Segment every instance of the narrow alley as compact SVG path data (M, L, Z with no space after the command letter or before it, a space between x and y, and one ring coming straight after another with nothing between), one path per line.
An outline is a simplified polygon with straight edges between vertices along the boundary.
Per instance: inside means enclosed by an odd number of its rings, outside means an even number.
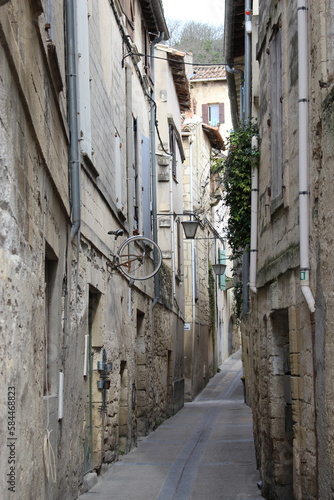
M81 500L205 500L262 500L257 485L259 477L256 467L255 456L252 434L252 417L250 408L245 404L243 398L241 352L238 351L222 364L220 372L216 374L195 401L188 403L174 416L165 422L140 442L139 446L113 465L107 473L100 477L98 483L89 491L78 498Z

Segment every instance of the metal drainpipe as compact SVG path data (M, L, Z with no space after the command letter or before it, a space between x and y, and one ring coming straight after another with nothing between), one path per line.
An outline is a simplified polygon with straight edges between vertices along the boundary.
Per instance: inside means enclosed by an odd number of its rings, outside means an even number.
M191 262L192 267L191 271L192 277L192 321L195 329L196 319L196 263L195 242L193 238L191 241L191 253L192 257ZM193 192L193 138L191 134L189 137L189 154L190 176L190 210L193 214L194 207Z
M130 238L133 234L134 226L134 181L133 158L134 157L133 150L133 129L132 106L132 69L130 63L125 63L126 79L126 145L127 179L127 197L128 201L127 206L128 216L129 234Z
M71 177L71 209L72 219L71 238L77 235L78 241L78 248L79 250L81 217L81 203L80 180L80 155L79 136L78 113L77 67L77 60L76 17L75 0L66 0L66 29L67 51L67 76L68 98L68 115L70 136L69 153L69 166Z
M153 82L151 96L151 120L150 125L151 161L152 185L152 225L153 239L157 244L158 242L157 206L157 178L156 155L155 153L156 149L155 133L156 119L155 91L154 87L155 83L155 60L154 55L155 45L161 41L164 37L164 32L161 32L159 36L152 40L150 48L151 62L151 71ZM154 295L153 308L160 298L160 277L159 272L154 275ZM155 250L153 258L155 264L157 261L157 253Z
M251 0L245 0L245 72L245 108L244 112L243 123L246 124L251 120L251 70L252 66L251 41L251 25L250 21L251 17ZM250 268L250 258L249 253L244 251L243 256L242 270L243 282L243 313L249 313L249 290ZM250 23L250 29L248 28Z
M235 74L240 74L240 111L239 109L240 122L243 123L244 119L245 112L244 97L244 73L243 71L230 66L231 65L226 65L226 70L228 73ZM234 123L233 126L235 126Z
M258 161L257 159L253 161L252 168L251 191L251 230L250 253L250 261L249 284L250 289L253 293L257 293L256 282L257 260L257 254L258 250L257 245L257 235L258 213ZM255 135L252 138L252 149L258 149L258 139Z
M176 295L175 280L175 239L174 222L174 218L173 211L174 213L173 200L173 173L172 169L173 163L173 154L170 158L169 169L169 189L170 205L170 209L171 217L170 215L171 231L171 255L172 277L172 289L173 303Z
M299 139L299 209L300 231L300 282L301 290L312 314L315 310L315 301L310 286L310 281L309 276L310 270L309 247L310 226L309 219L309 168L308 145L308 95L309 91L308 84L308 44L307 21L307 9L306 0L298 0L297 8L298 24L298 99L299 117L298 121Z
M251 106L251 70L252 64L251 41L251 32L248 31L247 27L250 22L251 16L250 14L251 10L251 0L245 0L245 114L244 119L246 122L250 120L252 111Z

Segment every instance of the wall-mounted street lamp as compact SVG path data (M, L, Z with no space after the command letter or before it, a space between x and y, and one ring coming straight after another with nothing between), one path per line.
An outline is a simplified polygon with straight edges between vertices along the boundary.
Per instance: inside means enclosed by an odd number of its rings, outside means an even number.
M175 213L160 213L156 215L161 216L171 216L190 217L190 220L186 221L181 221L182 227L183 225L184 234L186 239L194 239L200 222L199 220L193 220L194 213L190 211L185 211L185 212L181 214Z
M198 225L201 223L198 221L194 220L191 220L187 221L182 221L181 223L183 227L184 232L186 239L194 239L197 231Z
M227 264L213 264L212 267L215 273L215 274L219 276L224 274L227 266L225 265Z
M186 239L195 239L196 234L198 226L201 224L201 221L197 219L194 220L193 217L195 214L191 211L186 211L182 214L174 213L158 213L157 216L175 216L186 217L184 216L190 217L190 220L184 221L180 221L183 227L184 233ZM205 240L214 239L218 239L222 240L221 236L215 231L216 235L211 238L210 237L198 238L196 239Z

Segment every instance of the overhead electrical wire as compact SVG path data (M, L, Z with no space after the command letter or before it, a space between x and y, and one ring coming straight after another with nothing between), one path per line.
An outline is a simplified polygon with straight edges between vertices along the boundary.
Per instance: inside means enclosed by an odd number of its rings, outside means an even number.
M173 60L173 63L177 63L182 65L199 66L205 66L209 67L214 66L227 66L230 64L226 63L205 63L187 62L183 61ZM136 52L128 52L124 57L123 59L128 56L134 56L147 57L161 60L168 61L166 58L157 56L153 56L149 54L142 53ZM233 66L244 66L244 63L239 62L241 63L234 63ZM170 52L169 54L172 56L177 54Z

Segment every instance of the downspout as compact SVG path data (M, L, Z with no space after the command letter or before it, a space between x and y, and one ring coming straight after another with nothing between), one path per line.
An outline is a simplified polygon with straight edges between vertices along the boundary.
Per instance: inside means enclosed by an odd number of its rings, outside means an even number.
M192 270L191 269L192 277L192 319L195 332L196 318L196 261L195 246L195 242L193 238L191 241L191 256L192 256L191 260ZM190 177L190 210L193 214L194 207L193 196L193 139L191 134L189 137L189 155Z
M310 319L312 335L313 359L313 382L314 410L315 453L316 461L315 466L316 492L320 491L318 482L319 472L318 443L317 408L317 375L315 313L315 300L310 287L310 258L309 239L310 233L309 210L309 167L308 144L308 128L309 112L308 108L309 92L308 71L309 67L308 54L308 39L307 0L298 0L297 5L298 29L298 108L299 112L298 121L299 157L299 211L300 249L300 282L301 290L310 311Z
M67 52L67 76L68 98L68 115L70 136L69 153L69 167L71 178L71 212L72 218L71 239L77 235L79 248L81 217L81 203L80 180L80 167L81 169L79 138L78 112L77 65L77 60L76 17L75 0L66 0L66 30Z
M171 255L172 277L172 288L173 304L176 295L175 284L175 236L174 225L173 202L173 174L172 170L173 160L173 155L170 156L169 173L169 189L170 205L170 209L171 217L170 215L171 233Z
M298 0L297 8L298 24L298 98L299 118L298 122L299 138L299 213L300 235L300 282L301 290L308 305L310 312L314 314L315 308L315 301L310 286L310 267L309 244L310 227L309 218L309 178L308 137L308 95L309 91L308 84L308 44L307 21L307 11L306 0Z
M150 126L151 162L152 188L152 227L153 239L158 245L158 235L157 212L157 178L156 155L156 144L155 129L157 117L156 116L155 91L155 59L154 57L155 45L161 41L164 37L164 31L159 36L152 40L150 48L151 62L151 72L153 81L151 95L151 117ZM158 272L154 276L154 295L153 308L160 298L160 276ZM158 256L156 249L153 256L154 262L156 265Z
M126 169L127 175L127 197L128 225L129 237L133 236L134 224L134 172L133 165L134 161L133 140L133 128L132 105L132 69L130 63L125 63L126 81L126 149L126 161L127 165Z
M251 120L251 74L252 64L251 41L251 0L245 0L245 34L244 32L245 40L245 106L243 119L242 123L246 126ZM249 312L249 294L250 286L249 288L250 274L250 257L249 252L244 250L242 262L242 281L243 293L242 291L243 299L243 313L245 314Z
M258 209L258 194L259 190L258 185L258 160L257 158L253 160L252 166L251 189L251 228L250 251L250 263L249 286L250 290L254 293L257 293L256 283L257 261L257 254L258 250L257 245L257 231ZM255 135L252 138L252 149L258 149L258 139Z
M195 241L193 238L191 241L191 265L192 287L192 315L191 319L192 323L192 331L191 354L191 362L190 366L191 378L191 390L193 390L194 384L195 372L193 360L195 359L196 347L196 323L197 319L196 310L196 262ZM190 210L193 214L194 207L193 184L193 136L194 135L190 134L189 139L189 157L190 179ZM198 330L197 337L199 340L200 330L200 325L198 325Z
M251 0L245 0L245 114L244 119L246 123L251 119L251 115L252 111L251 106L251 71L252 67L251 36Z
M227 64L226 65L226 71L231 74L240 74L240 106L239 115L240 123L244 123L245 109L245 98L244 94L245 90L244 85L244 73L242 70L236 69ZM231 101L231 99L233 92L233 90L232 85L229 85L229 97ZM235 129L238 128L238 125L235 118L233 121L233 126ZM231 103L236 100L235 83L234 85L234 93L233 100Z

